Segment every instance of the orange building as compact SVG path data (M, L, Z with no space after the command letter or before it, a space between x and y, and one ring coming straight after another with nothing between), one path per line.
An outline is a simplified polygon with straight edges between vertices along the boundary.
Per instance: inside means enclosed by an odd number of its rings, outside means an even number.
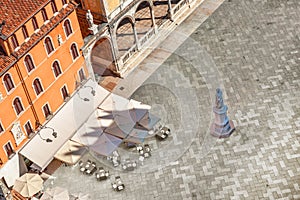
M87 72L83 57L80 49L83 45L83 41L75 10L77 5L76 3L68 0L41 0L27 1L17 0L13 1L7 0L1 0L0 13L2 23L0 20L0 76L1 80L0 89L0 178L4 178L5 182L10 182L12 174L9 169L13 162L17 162L18 152L30 139L35 133L37 129L48 121L67 101L69 96L73 94L78 84L86 79Z

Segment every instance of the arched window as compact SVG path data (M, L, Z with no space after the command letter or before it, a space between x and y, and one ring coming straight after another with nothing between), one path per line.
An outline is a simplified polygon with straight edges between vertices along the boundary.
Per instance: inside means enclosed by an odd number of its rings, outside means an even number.
M52 115L52 113L50 109L48 104L45 104L42 108L46 119L50 116Z
M26 26L24 26L26 25L22 26L22 32L25 39L29 37L29 36Z
M35 31L36 30L39 28L36 17L32 17L32 23Z
M72 44L71 47L71 52L73 60L74 60L79 56L77 48L78 47L74 44Z
M20 99L18 97L14 99L13 104L15 111L17 114L18 115L24 110Z
M36 93L36 95L39 95L42 91L43 93L43 89L40 81L38 78L34 80L33 85L34 89Z
M16 49L19 45L18 41L15 34L14 33L11 37L12 44L14 49Z
M53 51L54 51L53 45L51 39L48 37L47 37L44 42L46 50L48 55Z
M55 2L53 1L51 1L51 5L53 13L53 14L57 12L57 8Z
M52 66L53 68L54 73L55 77L57 77L62 73L61 70L60 66L59 65L58 61L55 61Z
M7 90L7 92L8 92L15 87L14 86L11 76L9 75L11 74L6 74L3 79L4 81L5 86Z
M48 18L45 8L42 8L41 11L44 22L48 20Z
M29 55L27 55L24 60L26 68L27 68L28 73L34 69L35 67L31 56Z
M67 38L72 32L72 28L71 27L70 20L68 19L66 20L65 20L64 24L63 24L66 36Z

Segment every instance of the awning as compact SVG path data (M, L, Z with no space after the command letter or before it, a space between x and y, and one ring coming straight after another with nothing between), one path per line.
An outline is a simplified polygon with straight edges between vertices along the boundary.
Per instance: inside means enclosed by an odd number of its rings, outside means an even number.
M86 151L86 148L81 144L77 142L70 140L68 140L59 150L55 155L54 157L59 160L71 165L77 163L82 156Z
M153 129L153 128L155 125L156 124L160 121L160 120L161 119L156 116L150 113L149 113L143 117L138 123L139 126L141 126L146 129L149 130Z
M124 142L128 142L132 143L139 144L143 143L145 139L149 134L148 135L148 131L137 129L133 129L132 131L127 138L124 139Z
M105 99L110 93L95 82L91 80L88 80L71 98L54 116L45 126L50 128L42 128L25 146L20 152L20 153L40 167L42 170L52 161L53 157L57 152L65 143L69 139L71 138L76 131L80 127L86 122L89 117L96 109ZM53 138L51 134L51 127L57 134L57 138ZM50 138L54 141L52 142L47 142L43 139Z
M6 184L10 187L14 185L16 179L19 178L20 175L24 174L25 171L24 170L21 162L23 158L22 158L17 154L16 154L3 166L0 169L0 178L4 177Z
M92 145L91 143L88 147L95 152L101 155L108 156L116 149L117 149L120 144L121 144L122 140L114 136L104 133L102 133Z

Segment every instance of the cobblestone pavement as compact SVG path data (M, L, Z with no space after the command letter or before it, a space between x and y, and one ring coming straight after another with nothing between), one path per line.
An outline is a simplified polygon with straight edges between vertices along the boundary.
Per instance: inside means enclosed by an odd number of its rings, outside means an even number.
M300 48L300 0L226 0L215 13L192 34L187 42L182 45L132 94L132 98L152 105L152 112L162 117L163 122L171 127L174 133L161 152L154 152L153 158L168 158L165 163L149 170L126 173L111 169L112 174L121 176L127 188L120 193L112 191L109 181L100 183L93 178L79 174L77 167L59 169L58 173L68 177L55 179L54 185L63 186L70 185L70 192L79 192L90 193L94 199L258 199L300 199L300 143L300 105L298 101L300 94ZM215 85L220 85L224 90L225 103L229 106L229 117L235 122L236 130L228 139L215 139L208 134L209 126L212 121L211 109L213 96L211 91L215 90ZM182 151L175 156L168 154L168 149L177 149ZM218 72L218 76L210 78L211 72L205 65ZM190 136L183 140L179 133ZM73 182L75 176L83 181ZM211 57L215 65L211 64L207 54ZM66 174L72 171L73 176ZM188 132L197 128L195 132ZM86 157L93 156L87 153Z

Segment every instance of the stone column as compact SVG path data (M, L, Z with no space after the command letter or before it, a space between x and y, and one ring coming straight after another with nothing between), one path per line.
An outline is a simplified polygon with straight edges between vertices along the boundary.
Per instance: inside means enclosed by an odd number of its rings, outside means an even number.
M113 56L117 70L117 72L118 74L121 68L122 68L123 64L120 63L119 52L116 36L116 32L114 30L112 26L111 28L110 24L108 27L109 33L111 40Z
M154 29L155 34L157 34L158 30L157 31L157 26L155 22L155 18L154 14L153 7L150 7L150 12L151 16L152 26Z
M168 14L171 21L173 21L173 12L171 2L171 0L168 0Z
M137 32L135 27L135 23L132 24L132 25L134 36L135 42L137 46L137 49L140 50L141 48L140 49L140 44L138 39Z
M223 101L222 92L220 88L217 88L216 91L216 97L215 106L213 107L213 111L215 115L215 119L213 124L211 126L211 134L216 137L222 138L229 137L235 129L233 122L227 117L227 112L228 108L227 107L224 103Z

